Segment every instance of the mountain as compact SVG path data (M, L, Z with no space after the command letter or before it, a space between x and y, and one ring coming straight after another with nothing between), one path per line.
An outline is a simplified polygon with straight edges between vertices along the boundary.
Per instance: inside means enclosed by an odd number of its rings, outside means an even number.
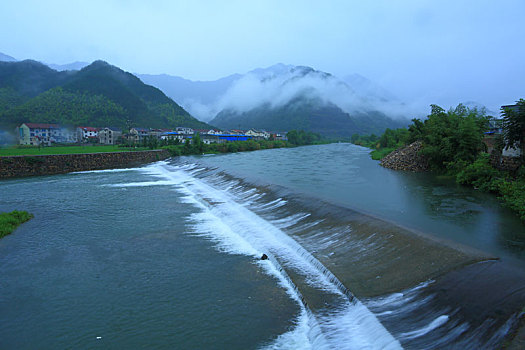
M255 108L245 112L239 112L231 109L221 111L210 123L226 129L246 129L251 128L271 130L286 131L294 129L312 131L328 137L348 137L354 133L365 134L373 133L380 134L387 128L398 128L407 126L407 122L394 120L377 111L367 112L361 112L350 115L334 104L327 104L317 99L298 97L284 105L277 107L266 105Z
M186 111L156 88L145 84L135 76L105 62L97 60L79 71L56 71L39 62L27 60L19 62L0 62L0 124L11 127L24 122L54 122L63 124L124 127L129 126L163 128L185 126L196 128L206 128L210 126L194 118Z
M18 61L14 58L10 56L0 52L0 61L7 62L15 62Z
M378 133L389 127L399 127L408 125L408 118L403 118L407 109L394 95L365 78L356 74L341 79L329 73L316 70L310 67L277 64L266 68L259 68L242 75L236 74L218 80L206 82L195 82L178 77L167 76L139 75L142 80L160 88L168 95L180 102L182 106L200 119L205 120L222 128L260 128L283 131L300 128L315 131L331 136L348 136L354 133Z
M0 62L0 88L12 88L19 94L24 97L34 97L41 93L66 82L70 74L66 72L58 72L37 61L29 60L15 62Z
M403 110L403 105L392 96L378 89L372 90L373 84L367 81L367 89L363 89L364 77L358 83L355 77L352 85L331 74L303 66L293 66L280 64L263 69L258 69L250 72L237 80L221 98L220 112L209 122L222 128L241 128L252 127L270 130L281 130L302 129L333 137L347 137L355 133L381 133L387 128L405 127L409 122L407 118L400 118L398 114Z

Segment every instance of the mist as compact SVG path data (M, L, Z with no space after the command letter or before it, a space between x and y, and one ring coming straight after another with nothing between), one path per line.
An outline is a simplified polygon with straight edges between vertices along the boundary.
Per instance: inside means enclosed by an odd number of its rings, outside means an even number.
M204 103L196 97L183 99L178 102L198 119L209 121L224 109L241 113L264 106L272 109L281 107L299 98L306 99L321 105L335 105L349 114L373 111L379 111L392 118L410 118L425 115L428 106L414 103L409 105L402 102L392 93L361 76L353 75L344 80L331 74L319 71L309 67L278 64L270 67L251 71L234 81L222 94L218 94L212 103Z
M14 133L0 129L0 147L10 146L16 144L17 140L14 134Z

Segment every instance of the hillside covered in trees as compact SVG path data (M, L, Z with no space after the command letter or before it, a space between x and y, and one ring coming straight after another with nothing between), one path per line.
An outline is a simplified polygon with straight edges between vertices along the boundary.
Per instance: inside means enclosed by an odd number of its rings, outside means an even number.
M68 125L113 126L124 128L136 127L171 128L178 126L185 126L195 128L209 128L209 125L196 119L158 89L145 84L137 77L103 61L96 61L79 71L70 71L58 72L36 61L27 60L19 62L0 62L0 127L10 129L24 122L58 123Z

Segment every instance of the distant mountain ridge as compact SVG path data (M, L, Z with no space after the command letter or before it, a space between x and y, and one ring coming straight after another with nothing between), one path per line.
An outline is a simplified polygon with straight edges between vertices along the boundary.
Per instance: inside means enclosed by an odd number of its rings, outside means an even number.
M329 73L316 70L310 67L277 64L266 68L257 68L245 74L236 74L218 80L206 82L194 82L183 78L164 75L137 75L144 81L160 88L168 95L177 100L194 115L222 128L247 128L251 127L285 131L300 128L320 132L328 136L348 136L354 133L382 132L385 128L407 126L409 118L396 119L406 107L391 94L360 75L349 76L343 80Z
M1 52L0 53L0 61L9 62L13 62L18 61L13 57L12 57Z
M37 61L26 60L17 62L0 62L0 124L11 127L22 122L52 122L75 125L110 126L118 126L122 128L129 126L165 128L180 126L186 126L196 128L209 128L208 124L199 121L158 89L145 84L137 77L103 61L96 61L79 71L56 71Z

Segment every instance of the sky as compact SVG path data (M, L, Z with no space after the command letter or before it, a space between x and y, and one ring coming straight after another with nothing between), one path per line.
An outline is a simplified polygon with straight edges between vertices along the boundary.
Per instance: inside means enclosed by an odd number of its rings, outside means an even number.
M349 0L301 1L289 0L253 0L249 1L207 0L180 1L96 0L80 1L66 0L1 0L0 5L0 52L21 59L30 58L49 63L61 64L102 59L127 71L138 73L177 75L192 80L214 80L221 77L279 63L308 66L342 77L356 73L366 77L408 103L426 106L437 104L447 109L461 102L475 101L498 113L500 106L525 97L525 35L525 0L395 0L357 1Z

